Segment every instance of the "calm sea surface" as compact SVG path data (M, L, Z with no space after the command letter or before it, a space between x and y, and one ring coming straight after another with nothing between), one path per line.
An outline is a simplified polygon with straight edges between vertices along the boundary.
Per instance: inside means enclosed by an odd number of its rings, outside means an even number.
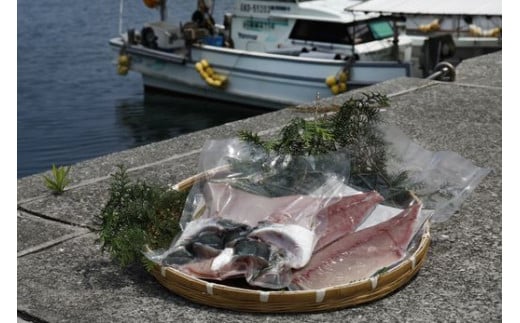
M266 112L261 110L224 103L209 102L205 100L162 95L144 96L141 75L130 73L126 76L119 76L114 65L115 57L108 45L109 38L116 36L119 29L119 15L120 1L93 0L89 1L49 0L18 0L18 27L17 74L18 78L17 113L17 178L48 170L53 165L70 165L80 161L158 141ZM124 0L123 29L134 28L139 29L144 22L158 20L158 12L147 8L140 0ZM169 1L168 18L187 21L195 9L196 1ZM214 16L217 22L222 23L223 14L231 9L233 0L216 1Z

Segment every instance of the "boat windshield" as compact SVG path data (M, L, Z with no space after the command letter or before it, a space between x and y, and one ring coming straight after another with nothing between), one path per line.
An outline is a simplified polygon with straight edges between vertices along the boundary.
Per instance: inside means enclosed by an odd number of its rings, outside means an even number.
M255 1L272 2L277 2L294 3L301 2L312 1L316 1L314 0L253 0Z
M291 39L329 43L334 43L350 45L369 42L386 38L393 36L393 28L389 21L385 20L377 20L365 22L359 22L346 24L333 22L304 20L297 20L290 34Z
M376 21L368 24L373 35L376 40L391 37L393 36L393 29L391 25L388 21Z

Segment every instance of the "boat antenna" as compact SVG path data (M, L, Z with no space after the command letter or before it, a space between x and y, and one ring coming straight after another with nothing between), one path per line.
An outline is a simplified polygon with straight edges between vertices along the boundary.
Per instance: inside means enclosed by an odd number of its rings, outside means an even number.
M119 21L119 35L123 34L122 33L123 17L123 6L124 0L120 0Z
M351 12L353 18L352 39L352 55L350 56L354 57L355 53L356 34L356 20L355 13L353 12Z
M165 21L167 17L166 16L167 12L166 7L166 1L168 0L160 0L160 9L159 7L160 13L160 19L161 21Z

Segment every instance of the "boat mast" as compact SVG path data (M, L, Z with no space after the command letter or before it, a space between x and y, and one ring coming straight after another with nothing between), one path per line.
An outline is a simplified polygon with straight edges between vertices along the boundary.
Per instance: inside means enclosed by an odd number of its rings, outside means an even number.
M355 18L355 14L356 13L352 12L353 20L352 38L352 50L351 48L352 53L351 57L355 57L355 52L356 34L356 27Z
M119 21L119 35L123 34L122 33L123 17L123 4L124 0L120 0L120 4Z
M167 17L166 2L168 0L160 0L160 9L159 7L160 13L160 19L161 21L165 21Z
M394 16L394 19L392 19L393 27L393 42L392 40L393 45L392 49L394 58L396 61L399 61L399 47L398 42L399 44L398 28L397 24L397 20Z

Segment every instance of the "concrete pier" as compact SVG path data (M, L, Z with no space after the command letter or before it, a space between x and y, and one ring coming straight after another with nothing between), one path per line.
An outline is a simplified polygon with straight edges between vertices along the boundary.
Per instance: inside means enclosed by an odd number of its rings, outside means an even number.
M492 169L455 215L446 222L435 224L431 227L432 242L426 262L415 279L398 291L382 299L362 306L330 312L286 315L241 313L195 304L166 290L142 268L122 270L107 255L100 252L94 219L108 200L110 177L120 163L128 166L131 177L167 184L173 184L197 172L198 155L206 139L233 137L241 128L264 133L273 132L301 113L289 108L274 112L72 165L71 174L72 183L64 195L54 196L45 187L40 174L17 180L17 306L19 322L335 322L499 322L502 317L502 53L498 52L465 61L458 66L456 80L453 84L413 78L400 78L359 90L384 93L390 97L390 106L385 113L385 119L398 127L419 144L428 150L448 150L456 152L480 166ZM320 104L340 104L356 92L348 92Z

